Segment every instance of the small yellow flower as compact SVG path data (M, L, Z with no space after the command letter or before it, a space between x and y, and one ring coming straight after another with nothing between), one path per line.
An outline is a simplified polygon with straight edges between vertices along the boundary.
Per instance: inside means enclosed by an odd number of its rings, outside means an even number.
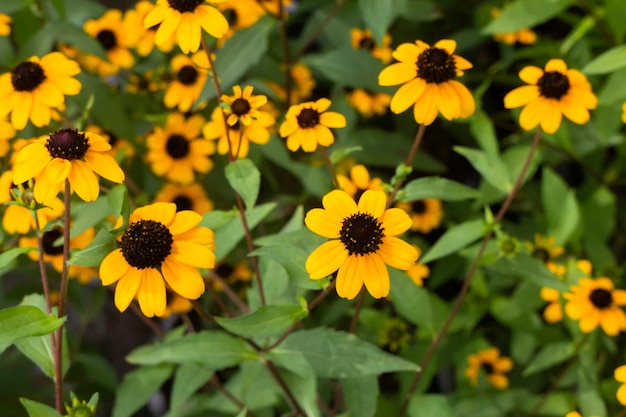
M384 93L371 93L364 89L356 89L346 95L347 100L350 105L355 108L366 118L372 117L374 115L384 115L387 111L391 102L391 95Z
M266 12L257 0L227 0L217 4L217 6L225 15L229 23L229 30L220 40L219 44L232 37L236 32L252 26L262 17L266 14Z
M413 282L419 287L423 287L424 283L424 279L428 278L430 274L430 269L427 265L419 263L415 263L412 267L407 270L406 269L406 273ZM418 254L418 261L421 256L422 252L420 248L414 245L412 245L416 250Z
M622 365L615 369L614 373L614 377L618 382L622 383L617 391L616 396L620 404L626 406L626 365Z
M190 312L193 308L193 306L189 299L183 297L175 293L169 291L165 294L167 294L167 302L162 318L168 318L173 314Z
M547 265L550 265L550 261L552 261L560 256L564 253L564 248L555 246L556 238L554 237L547 237L535 232L534 237L534 243L527 241L524 243L530 252L531 256L540 260ZM551 271L560 276L558 268ZM563 274L566 270L562 270Z
M337 174L337 180L339 187L357 201L365 190L378 190L383 191L382 181L379 177L371 178L369 172L365 166L361 164L358 164L351 167L348 179L345 175Z
M176 211L191 210L200 214L205 214L213 209L213 203L207 196L206 192L200 183L195 183L184 185L168 183L162 189L155 197L155 202L168 202L176 204Z
M183 55L178 55L173 58L171 62L171 67L174 74L174 79L167 88L164 97L164 104L169 108L178 107L179 112L186 112L190 111L194 103L198 100L208 75L208 70L209 64L207 56L204 52L197 52L190 57Z
M504 106L509 109L522 107L519 123L524 130L531 130L539 125L547 133L555 133L560 126L563 116L578 124L585 124L590 118L589 110L596 108L598 100L592 91L591 85L583 73L573 69L568 69L567 64L561 59L551 59L546 65L544 69L534 66L528 66L519 71L519 77L529 85L516 88L507 94L504 99Z
M535 43L537 36L535 32L528 28L524 28L515 32L511 32L494 34L493 38L497 41L503 42L507 44L512 45L517 42L521 44L529 45ZM491 13L492 17L494 18L498 17L501 13L501 9L497 8L492 8Z
M390 62L392 58L392 51L391 47L392 40L390 34L385 34L383 38L383 42L381 46L378 46L373 38L371 31L368 29L363 30L356 28L351 28L351 41L353 49L363 49L369 51L371 55L377 58L386 64Z
M543 312L543 316L547 323L554 323L562 321L563 317L563 313L562 306L560 301L561 295L559 291L555 289L547 287L542 287L540 291L540 296L542 300L549 302L548 307L547 305Z
M406 322L396 317L393 317L385 320L383 327L379 330L379 338L378 342L380 346L385 347L391 352L396 352L402 348L406 347L411 338L411 336L407 330L408 327Z
M1 13L0 14L0 36L9 36L11 32L11 28L12 18L8 15Z
M410 215L412 222L411 230L426 234L440 226L443 217L443 213L441 200L435 199L424 199L411 202L400 202L396 204L396 207L403 209Z
M478 377L481 370L485 373L488 380L496 389L506 389L509 384L508 378L504 374L513 368L513 363L510 357L500 356L499 348L491 347L480 351L476 354L472 354L467 357L468 363L468 367L465 371L465 375L470 381L471 385L475 386L478 382Z
M148 13L154 9L155 5L151 2L147 0L142 0L136 3L134 8L127 11L125 18L129 23L128 30L136 33L135 38L136 38L135 47L139 56L148 56L153 50L155 46L155 41L156 35L159 25L144 28L143 23ZM158 49L166 53L170 52L176 43L176 37L172 36L165 40L161 45L157 45Z

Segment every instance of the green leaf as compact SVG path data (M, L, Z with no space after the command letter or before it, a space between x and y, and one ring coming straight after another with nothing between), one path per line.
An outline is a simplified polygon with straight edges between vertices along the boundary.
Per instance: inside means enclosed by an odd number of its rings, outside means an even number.
M488 24L482 31L484 35L490 35L500 33L514 32L524 28L530 28L536 25L544 22L562 13L572 2L571 0L516 0L504 8L499 16Z
M290 334L281 345L273 350L286 355L291 353L302 354L311 366L318 377L327 378L346 378L370 375L377 375L388 372L410 371L415 372L420 369L417 365L404 359L387 353L375 346L358 338L355 335L322 327L310 330L303 330Z
M575 344L571 341L560 341L562 342L551 343L543 346L541 350L533 356L532 360L528 364L523 371L522 375L526 377L566 361L573 357L576 351Z
M19 255L28 253L34 249L31 247L16 247L7 250L0 254L0 270L1 270L9 266Z
M173 415L181 414L179 410L184 404L195 392L209 381L214 374L214 369L205 366L193 363L187 363L179 366L175 373L172 391L170 397L170 408L169 413Z
M611 73L619 69L626 67L626 45L620 45L610 49L596 57L588 63L582 68L582 72L588 75L604 74Z
M151 365L165 363L181 364L186 363L198 363L217 370L236 365L244 361L256 359L257 354L251 347L242 340L221 331L203 331L193 334L188 334L181 338L172 341L168 341L150 346L143 346L131 352L127 358L128 362L141 365Z
M399 0L359 0L358 3L361 16L366 26L372 33L373 38L378 46L382 46L383 37L387 32L389 27L397 15L403 8L405 1Z
M499 154L499 144L494 126L492 121L484 111L477 111L470 120L470 131L482 149L488 155L497 157Z
M249 256L253 256L266 257L275 261L283 267L292 281L299 287L309 289L321 289L320 281L311 279L305 269L305 263L309 254L303 250L295 246L281 245L272 245L255 249Z
M252 67L265 55L268 47L268 36L271 30L274 26L274 19L266 15L251 27L237 32L234 36L226 41L223 47L218 50L216 54L215 63L217 75L220 77L222 91L226 92L228 88L232 86ZM216 97L215 87L209 78L207 81L196 103L201 103Z
M374 417L377 409L377 405L379 393L378 379L374 376L363 376L365 377L345 378L340 380L346 405L347 410L351 416L368 417Z
M542 178L541 189L542 201L548 225L548 234L556 238L556 244L561 245L565 243L574 232L578 226L580 221L580 210L575 196L575 192L569 188L563 179L548 168L544 168Z
M414 395L409 403L408 414L411 417L420 417L424 416L433 417L455 417L457 415L451 407L448 399L442 395L424 394L422 395Z
M609 26L617 41L618 42L622 42L626 33L626 27L623 23L626 19L626 0L605 0L605 4L606 12L604 16Z
M0 354L9 346L19 340L27 337L47 335L63 325L65 319L46 314L38 308L34 306L24 305L10 307L0 310Z
M42 56L50 52L53 48L53 46L57 37L60 26L54 24L50 22L48 22L42 26L40 30L33 34L28 40L20 49L18 53L18 59L21 61L27 59L31 56Z
M286 371L279 372L284 380L286 385L289 387L295 399L306 417L320 417L321 413L317 401L317 381L316 376L312 373L305 375L296 374Z
M94 38L90 36L80 28L65 22L58 22L59 27L56 33L56 40L73 46L79 49L83 53L94 55L106 61L109 61L106 52L99 42Z
M247 338L262 339L267 337L280 335L294 323L308 315L308 310L302 306L298 305L273 305L269 306L261 307L256 311L246 315L233 318L226 318L214 317L218 324L231 333Z
M499 258L496 262L487 268L493 268L506 275L512 276L525 281L531 282L541 287L546 287L553 288L559 291L564 292L570 291L568 285L557 277L547 269L544 263L526 253L518 253L513 259L506 257Z
M45 404L40 403L26 398L20 398L21 403L27 411L30 417L61 417L61 415L53 408Z
M110 232L104 228L101 228L98 232L94 239L85 248L73 252L68 262L70 264L88 267L99 266L102 262L102 261L114 248L115 237Z
M260 173L252 161L248 159L240 159L229 163L225 169L225 175L231 186L242 198L248 211L251 210L255 204L259 193L260 185Z
M506 165L498 155L490 155L485 152L475 149L457 146L452 148L458 153L464 156L477 171L481 174L484 179L499 190L505 193L509 193L513 186L508 169Z
M485 234L485 225L483 221L479 219L465 222L452 227L446 231L420 260L420 263L427 263L456 252L466 247L481 237Z
M174 366L170 365L163 364L159 365L142 367L127 373L116 392L112 416L115 417L132 417L134 413L145 405L166 380L170 378L174 370Z
M407 183L403 191L401 201L413 201L428 198L434 198L446 201L459 201L481 197L481 192L454 181L439 177L423 177L411 181Z
M237 215L215 231L215 241L220 243L216 247L215 254L217 259L223 259L237 244L245 235L240 216ZM267 203L257 206L250 210L245 214L249 228L252 229L261 221L276 207L276 203Z

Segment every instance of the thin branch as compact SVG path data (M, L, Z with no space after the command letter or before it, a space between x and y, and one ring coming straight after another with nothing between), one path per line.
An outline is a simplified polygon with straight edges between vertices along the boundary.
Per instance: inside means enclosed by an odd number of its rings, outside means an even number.
M243 314L249 313L249 308L221 277L213 271L210 271L211 279L217 282L221 286L222 290L227 297L234 303Z
M217 376L213 375L210 382L223 394L234 404L239 407L240 411L246 408L246 405L240 400L236 397L225 387L223 385ZM247 414L250 417L256 417L256 414L249 410L248 409Z
M404 166L408 168L412 167L413 161L417 153L422 141L425 132L426 126L422 124L419 127L415 137L411 148L407 156ZM393 189L388 198L387 203L387 207L391 207L393 204L397 193L402 185L403 181L398 179Z
M129 306L131 311L138 317L140 321L148 327L160 340L164 340L166 335L160 327L153 321L142 313L139 307L133 302Z

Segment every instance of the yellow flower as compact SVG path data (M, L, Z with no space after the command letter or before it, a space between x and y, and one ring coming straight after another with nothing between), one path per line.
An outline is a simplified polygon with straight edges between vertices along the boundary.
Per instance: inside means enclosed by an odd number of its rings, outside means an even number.
M155 197L155 202L168 202L176 204L176 211L191 210L200 214L203 214L212 210L213 208L213 202L208 198L205 190L200 184L194 183L187 185L172 184L168 182Z
M267 103L267 97L263 95L252 96L253 86L247 86L242 90L238 84L233 87L234 96L222 95L221 100L226 106L224 110L228 116L227 123L231 126L240 121L243 125L248 126L253 120L259 118L261 111L258 109Z
M171 62L171 67L174 73L174 79L169 85L165 93L164 100L165 105L169 108L177 106L181 112L185 112L190 111L193 105L199 97L208 76L208 70L209 64L207 56L204 52L197 52L191 58L185 55L178 55L173 58Z
M417 258L416 248L396 237L410 228L411 220L403 210L397 208L385 209L387 197L383 191L366 190L357 204L348 194L340 190L333 190L322 198L323 209L315 207L306 214L305 223L310 230L317 234L333 240L325 242L311 253L306 261L305 267L311 279L322 279L338 270L336 285L338 296L352 300L358 294L364 284L371 295L376 298L388 296L390 285L388 271L386 265L402 270L406 270L413 266Z
M563 116L578 124L584 124L589 120L590 116L589 110L597 107L597 100L587 79L580 71L568 68L566 63L561 59L550 59L544 69L534 66L528 66L519 71L519 77L529 85L516 88L507 94L504 99L504 106L509 109L523 107L519 121L522 128L529 131L539 125L547 133L555 133L560 126Z
M430 269L426 264L417 263L407 270L406 269L406 273L413 282L418 286L423 287L424 284L423 281L425 279L430 275ZM420 248L414 245L412 246L416 249L418 256L418 260L422 253Z
M283 9L286 12L293 0L257 0L263 9L275 16L278 16L280 9L279 1L282 1Z
M281 125L279 131L280 135L287 138L287 148L294 152L301 147L306 152L312 152L316 150L318 144L322 146L329 146L334 143L334 138L332 133L329 128L341 128L346 126L346 119L342 114L326 110L331 106L331 101L325 98L321 98L314 102L306 102L298 105L294 105L289 108L286 115L285 120Z
M356 89L346 95L347 100L350 105L355 108L366 118L372 117L374 114L379 115L384 115L389 107L391 100L391 95L384 93L371 93L364 89Z
M132 28L132 22L128 22L123 19L121 11L116 9L110 9L101 17L97 19L91 19L85 22L84 27L85 32L98 41L105 51L108 58L108 62L101 59L93 55L84 56L84 65L90 70L102 76L110 76L118 73L121 68L128 69L132 67L134 63L134 57L129 49L135 46L137 35L137 31Z
M81 83L73 77L81 71L79 65L59 52L52 52L40 58L32 57L20 63L9 72L0 76L0 119L11 113L11 123L15 129L24 129L29 119L37 128L49 125L53 108L57 109L64 105L65 95L77 95L81 89Z
M141 309L146 317L161 316L165 313L166 301L166 283L171 290L186 299L197 299L204 293L205 287L198 268L212 268L215 264L213 232L208 228L197 226L202 219L201 215L189 210L176 212L176 204L160 202L135 209L129 218L129 224L120 239L119 248L108 254L102 262L99 271L102 284L107 286L117 282L114 301L116 306L121 312L125 311L136 295Z
M552 272L561 277L565 272L565 267L559 268L559 266L550 262L564 253L564 247L555 247L556 237L547 237L535 232L534 237L534 244L528 241L524 242L530 252L531 256L540 260L545 263Z
M292 87L289 99L289 103L297 103L311 96L312 92L316 85L315 79L313 77L310 70L303 63L297 63L291 67L289 74L294 83ZM285 88L279 84L271 81L267 81L268 86L275 91L279 99L283 101L287 101L287 94Z
M351 41L353 49L363 49L369 51L371 55L379 59L386 64L390 62L392 57L392 50L390 46L392 42L391 36L389 34L385 34L383 38L383 44L379 47L373 38L371 32L368 28L364 30L356 28L351 28Z
M608 278L603 277L595 279L583 278L579 280L579 285L570 287L571 292L562 294L568 300L564 310L571 320L579 320L579 326L582 332L589 333L600 326L605 333L610 336L615 336L621 331L626 330L626 315L620 306L626 305L626 290L614 289L614 283Z
M623 384L617 390L616 396L620 404L625 405L626 407L626 365L623 365L615 369L614 374L614 378L619 382Z
M220 43L232 37L235 32L253 26L266 12L257 0L227 0L217 5L218 7L226 16L230 26L228 32L220 39Z
M144 27L148 28L158 25L155 41L156 45L164 45L175 33L178 44L183 53L196 52L200 46L202 29L215 38L220 38L225 35L229 27L227 20L216 8L209 6L205 0L157 0L156 7L147 14L144 20ZM219 3L224 0L208 0L209 3Z
M350 172L350 178L340 174L337 175L337 180L339 187L354 199L358 201L363 192L367 190L383 190L381 178L371 178L367 169L363 164L358 164L351 167Z
M37 177L34 188L34 197L40 203L45 204L59 192L63 186L64 181L68 178L72 191L85 201L95 201L99 194L99 188L97 174L116 183L121 183L125 177L123 172L113 157L105 153L112 148L101 136L90 132L79 132L75 129L62 129L52 134L48 138L38 139L23 148L18 154L14 168L13 182L17 184L22 183L32 178Z
M454 78L462 76L464 70L472 68L472 63L459 56L453 54L456 48L456 42L452 40L441 40L432 47L418 39L414 44L404 43L394 50L393 57L399 61L383 69L378 77L379 84L383 86L390 86L403 84L395 93L391 102L391 111L397 114L406 110L414 104L414 117L417 123L429 126L435 119L439 112L447 119L464 118L473 114L475 110L474 98L468 89Z
M10 148L9 140L15 137L16 131L12 124L7 120L3 118L0 118L0 157L6 156Z
M547 323L554 323L562 321L563 317L563 313L562 306L560 300L560 292L555 289L546 287L542 287L540 291L540 296L542 300L550 302L543 311L543 317Z
M402 348L406 347L411 338L410 334L407 330L408 327L406 322L396 317L392 317L384 321L384 326L380 329L378 342L380 346L385 347L391 352L396 352Z
M623 123L626 123L626 102L624 102L622 106L622 119Z
M143 22L148 13L156 7L152 2L145 0L141 0L135 5L134 9L128 10L124 19L128 22L128 30L136 33L135 38L136 38L135 47L139 56L147 56L151 53L155 46L156 33L158 29L159 25L144 28ZM176 42L176 38L173 36L165 40L162 44L157 46L161 51L167 53L172 50Z
M167 294L167 302L162 318L169 318L172 314L181 313L185 313L189 312L193 310L193 306L189 300L175 293L173 294L169 291L165 294Z
M235 158L245 158L249 153L250 142L258 144L266 144L270 139L270 133L268 129L275 125L275 119L270 113L263 111L259 111L257 119L250 119L250 123L247 126L235 118L235 123L228 126L228 134L226 131L221 107L216 107L213 112L211 119L202 129L203 136L209 140L218 140L217 145L217 153L224 155L229 154L229 148ZM230 120L235 115L231 114L228 119Z
M107 153L116 159L119 156L121 159L126 158L131 158L134 154L134 148L127 140L120 138L114 133L106 129L103 129L98 126L94 125L87 125L86 130L99 135L105 139L109 144L111 148Z
M395 206L408 212L413 222L411 228L412 231L417 231L426 234L437 228L441 223L443 216L442 205L441 200L435 199L423 199L410 202L398 202Z
M0 36L9 36L11 32L11 28L12 18L8 15L1 13L0 14Z
M537 36L535 32L527 28L523 28L515 32L511 32L494 34L493 38L497 41L503 42L507 44L512 45L517 42L523 44L529 45L535 43ZM501 9L497 8L491 9L491 14L493 18L498 17L501 13Z
M177 113L171 113L167 119L165 129L157 126L147 138L148 153L146 158L155 174L159 176L164 176L169 180L183 184L188 184L194 181L194 172L204 173L209 172L214 165L209 156L215 152L215 144L200 137L201 129L204 123L204 119L199 113L185 120L184 115Z
M506 389L509 384L508 378L503 374L513 369L513 363L510 357L500 356L499 348L491 347L480 351L476 354L471 354L467 356L468 366L465 371L465 375L469 379L472 386L475 386L478 382L478 377L481 370L485 373L488 380L496 389Z

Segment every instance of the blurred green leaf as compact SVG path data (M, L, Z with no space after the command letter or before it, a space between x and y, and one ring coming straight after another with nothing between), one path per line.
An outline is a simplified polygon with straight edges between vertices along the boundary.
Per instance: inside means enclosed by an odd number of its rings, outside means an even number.
M141 365L152 365L166 363L178 364L189 363L198 363L217 370L236 365L244 361L256 359L257 354L251 347L242 340L221 331L203 331L193 334L188 334L181 338L149 346L143 346L136 349L127 356L128 362Z
M46 314L37 307L28 305L19 305L21 306L10 307L0 310L0 354L9 346L19 340L27 337L47 335L63 325L65 319Z
M214 317L218 324L231 333L245 338L262 339L272 336L278 336L288 329L292 324L308 315L308 310L304 307L300 305L271 305L262 307L249 314L233 318L228 318Z
M134 415L136 411L143 407L166 380L170 378L174 370L174 365L161 364L153 366L144 366L129 372L125 376L116 393L112 416L115 417L130 417Z
M420 368L415 364L396 356L384 352L377 347L351 334L320 327L315 329L298 331L289 335L281 345L273 350L274 352L287 355L291 353L302 354L309 363L318 377L337 378L345 378L380 374L386 372L411 371L416 372Z
M548 236L555 237L557 245L562 245L567 242L578 226L580 219L580 212L574 191L569 188L562 178L549 169L544 167L542 177L541 192L542 198L542 202L548 225Z
M387 32L389 27L397 15L405 6L407 0L358 0L359 9L363 20L365 23L366 27L370 29L373 38L378 46L382 46L383 38Z
M61 415L53 408L45 404L40 403L26 398L20 398L21 403L27 411L30 417L61 417Z
M114 250L115 244L115 238L106 228L101 228L92 241L83 249L73 251L68 262L69 264L88 267L92 267L99 266L107 255Z
M464 147L456 146L452 148L458 153L465 157L470 163L482 176L489 183L504 193L510 192L513 186L510 173L506 165L498 155L490 155L483 151Z
M0 270L1 270L9 266L16 258L22 254L25 254L32 251L34 249L31 247L17 247L15 248L11 248L3 252L0 256Z
M605 74L611 73L622 68L626 67L626 45L619 45L608 50L593 59L582 68L582 72L588 75Z
M456 414L451 407L448 399L444 395L424 394L413 395L409 404L408 415L412 417L420 417L424 416L435 417L456 417Z
M427 263L459 251L469 245L483 236L486 233L484 221L480 219L478 220L473 220L458 224L448 229L426 253L420 259L420 263Z
M566 361L573 357L576 351L575 344L571 341L563 341L561 342L551 343L542 347L540 351L536 353L528 364L524 369L522 375L526 377Z
M433 198L445 201L459 201L481 197L481 192L454 181L439 177L423 177L411 181L405 186L400 199L402 201L414 201L429 198Z
M487 155L497 157L500 153L499 148L499 144L494 125L492 121L485 112L479 110L474 114L470 120L470 128L472 135Z
M288 371L281 371L280 373L289 389L290 389L295 399L306 417L321 417L321 412L317 400L317 377L312 373L304 375L292 373Z
M572 4L572 0L516 0L504 7L501 14L483 28L483 34L490 35L500 33L514 32L524 28L531 28L561 14L566 8Z
M253 256L266 257L275 261L283 267L292 281L298 286L302 288L313 289L320 289L320 281L311 279L305 269L305 263L308 256L308 253L298 247L284 244L265 246L254 250L248 256Z
M363 376L365 377L345 378L340 380L341 385L347 410L351 416L368 417L374 417L376 412L379 393L378 379L374 376Z
M604 16L610 28L618 43L623 41L626 33L626 27L623 22L626 21L626 0L605 0L605 12Z
M546 287L553 288L564 293L570 290L566 283L559 279L551 272L547 268L542 262L526 253L519 253L513 258L503 257L499 258L496 262L487 268L493 268L502 273L523 280L534 283L539 287Z
M401 17L412 22L420 22L436 20L442 17L442 13L441 10L436 2L424 0L407 0L404 5L403 9L400 13Z
M194 363L186 363L179 366L175 373L172 391L170 397L170 407L169 414L174 415L180 414L185 403L193 394L210 380L214 374L214 370L212 368Z
M22 46L18 51L18 59L21 61L25 60L33 56L41 57L48 53L52 50L60 28L60 26L50 22L47 22L35 33L31 35L25 45Z
M225 169L225 175L231 186L234 190L240 194L246 206L247 210L251 210L255 204L259 193L260 185L260 173L252 161L248 159L240 159L229 163Z
M17 11L27 7L31 5L35 0L2 0L0 3L0 13L11 14Z
M106 53L100 42L88 35L82 28L63 22L59 22L59 28L58 28L56 40L75 47L79 49L83 53L94 55L106 61L110 61Z

